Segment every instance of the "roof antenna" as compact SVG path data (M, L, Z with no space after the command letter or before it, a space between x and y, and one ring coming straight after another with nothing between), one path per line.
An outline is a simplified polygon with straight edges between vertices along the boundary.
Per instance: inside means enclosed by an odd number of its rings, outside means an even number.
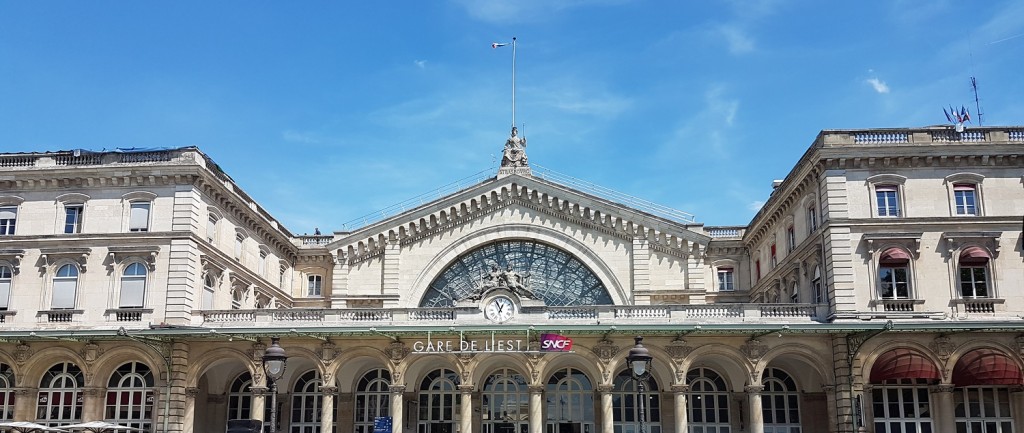
M972 89L974 94L974 98L976 103L976 113L978 121L978 126L983 126L983 122L982 118L983 114L980 108L980 102L978 94L978 90L976 78L973 76L970 77Z

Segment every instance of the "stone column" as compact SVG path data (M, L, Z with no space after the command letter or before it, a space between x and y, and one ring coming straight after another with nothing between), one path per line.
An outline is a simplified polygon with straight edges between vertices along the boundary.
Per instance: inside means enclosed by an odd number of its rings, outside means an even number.
M762 407L762 394L764 387L760 385L749 385L744 388L747 395L749 412L748 416L749 422L749 433L764 433L764 427Z
M38 388L17 388L15 391L15 403L13 419L18 420L34 420L38 418L35 412L39 392Z
M856 405L858 392L860 396L860 416L858 432L864 432L871 431L867 426L873 426L874 422L872 384L863 385L863 390L854 392L854 401Z
M471 385L459 385L458 388L461 394L459 433L468 433L472 432L473 419L473 408L472 395L474 387Z
M390 385L389 390L391 395L390 414L392 418L392 429L393 433L402 433L404 425L403 416L404 407L403 409L404 393L407 386L401 385Z
M200 393L200 389L196 387L185 388L185 397L184 413L182 419L182 432L194 432L195 422L195 401Z
M87 420L104 419L103 414L105 403L104 393L102 389L94 387L86 387L80 391L83 399L83 406L82 419Z
M326 386L321 387L322 397L321 432L330 432L334 423L335 415L335 397L338 391L338 388L334 386Z
M675 433L687 433L688 429L687 415L687 407L686 396L689 390L689 385L674 385L670 388L674 396Z
M530 396L529 403L529 433L543 433L544 422L543 415L543 394L545 387L542 385L533 385L529 387Z
M266 401L270 390L266 387L250 387L253 396L251 406L251 411L250 415L252 419L256 419L267 422L264 416L267 404Z
M614 431L614 426L613 389L613 385L598 385L598 391L600 394L600 405L601 427L598 431L605 432L610 432Z
M838 408L836 398L836 387L833 385L823 385L822 388L826 395L827 414L830 420L838 419ZM835 422L829 422L829 433L837 433L837 426Z
M929 388L931 403L930 413L933 421L933 431L940 432L955 432L955 419L953 395L954 387L952 384L938 384Z
M1020 426L1024 425L1024 387L1020 386L1010 387L1010 398L1011 412L1013 415L1013 423L1020 428Z

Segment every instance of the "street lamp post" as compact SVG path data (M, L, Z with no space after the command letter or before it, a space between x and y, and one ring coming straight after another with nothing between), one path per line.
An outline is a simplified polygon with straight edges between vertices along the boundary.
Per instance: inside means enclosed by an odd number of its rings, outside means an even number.
M632 378L636 382L637 388L638 415L640 433L646 433L646 383L651 374L652 358L648 350L642 344L643 336L636 336L634 346L629 352L626 358L627 364L631 372Z
M266 348L262 360L265 374L270 387L271 395L271 401L270 424L269 433L276 433L277 421L277 381L282 378L285 370L287 360L287 356L284 349L279 344L279 337L272 337L270 346Z

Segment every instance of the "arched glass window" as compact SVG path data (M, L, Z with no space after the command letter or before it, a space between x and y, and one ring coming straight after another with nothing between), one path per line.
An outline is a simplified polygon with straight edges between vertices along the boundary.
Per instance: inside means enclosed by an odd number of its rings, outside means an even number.
M0 266L0 310L7 310L9 307L9 302L11 291L13 274L11 268L7 266Z
M83 398L82 391L84 384L84 376L80 368L71 363L61 363L53 366L44 374L39 386L36 417L38 423L52 427L56 427L62 424L75 423L82 421Z
M963 250L959 258L959 278L960 282L961 296L966 299L993 297L989 276L990 272L989 266L990 260L989 254L984 250L978 247L970 247Z
M482 396L482 413L483 433L528 433L529 399L528 383L525 377L512 369L504 368L489 375L484 382Z
M730 433L729 395L727 386L724 379L716 372L707 368L694 368L687 373L687 382L690 388L689 395L687 399L687 408L691 431L698 431L712 433Z
M252 376L248 371L238 376L232 383L228 397L228 420L241 419L252 419L251 413L252 399L252 392L251 388L253 384ZM270 421L270 399L268 398L265 405L264 420Z
M571 367L556 371L549 379L546 386L547 404L547 432L595 432L594 423L595 418L592 381L581 371Z
M458 407L461 401L461 397L457 390L460 380L458 376L454 371L446 369L437 369L426 375L421 382L419 393L418 433L453 433L458 420L455 415L459 413Z
M154 398L153 387L155 386L154 377L149 367L144 364L136 362L130 362L122 365L112 374L108 383L105 416L105 421L149 431L152 423Z
M879 298L885 300L911 299L910 274L910 255L898 248L890 248L883 252L879 258Z
M13 369L8 365L0 363L0 420L5 421L9 421L13 419L15 406L15 394L14 390L15 380Z
M53 289L51 307L53 309L74 309L75 305L79 272L76 266L69 264L65 264L59 268L53 279Z
M373 433L374 418L384 416L390 416L390 397L389 388L391 384L391 376L389 370L378 368L369 371L362 376L357 385L357 390L354 403L355 433Z
M128 265L125 269L121 279L120 308L142 308L144 305L144 299L147 277L147 268L142 263L136 262Z
M479 247L457 258L431 282L420 303L420 307L453 307L458 300L464 299L480 292L482 278L493 275L504 279L517 278L519 283L548 306L601 305L612 305L612 299L600 279L585 265L567 252L553 246L533 241L516 240L496 242Z
M762 410L765 433L801 433L801 426L799 412L799 403L800 397L794 380L785 372L776 368L768 368L763 375L762 382L763 387L762 396Z
M613 394L614 428L614 433L639 433L639 407L637 399L637 387L630 370L623 370L615 377ZM663 430L661 426L660 395L658 385L654 378L650 376L645 385L645 425L648 433L659 433Z
M214 308L214 300L216 288L216 279L210 274L208 272L204 279L204 283L201 309L206 310L210 310Z
M292 413L290 427L292 433L319 433L321 429L321 417L323 405L322 380L316 371L311 370L303 374L296 382L293 388L291 409Z

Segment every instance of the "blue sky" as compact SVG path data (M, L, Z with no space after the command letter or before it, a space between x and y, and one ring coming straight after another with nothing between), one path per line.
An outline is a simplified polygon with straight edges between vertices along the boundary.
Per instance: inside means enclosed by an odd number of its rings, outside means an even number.
M29 2L0 0L0 152L23 152L85 148L198 146L293 232L331 231L358 217L493 167L510 127L510 49L489 46L518 36L517 122L528 138L531 163L693 214L707 225L745 225L771 191L771 180L784 177L822 129L912 127L945 123L941 107L966 105L975 111L968 77L977 76L986 126L1024 124L1024 1L677 1L582 0L329 2L193 1L165 2Z

